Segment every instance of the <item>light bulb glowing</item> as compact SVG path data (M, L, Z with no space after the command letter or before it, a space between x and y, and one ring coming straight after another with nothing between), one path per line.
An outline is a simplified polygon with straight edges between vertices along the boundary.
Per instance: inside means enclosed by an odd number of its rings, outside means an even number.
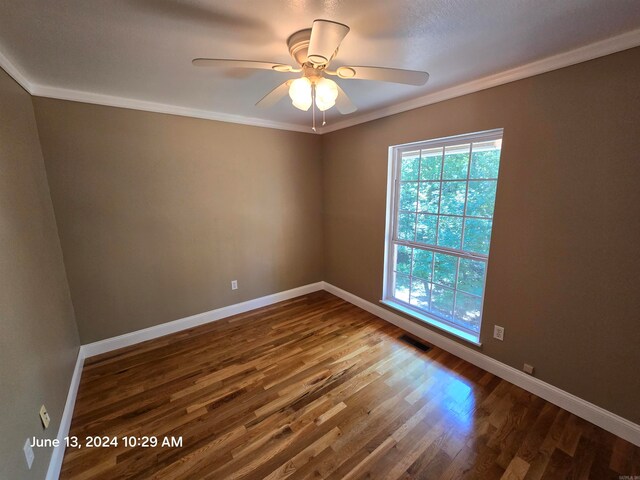
M315 101L316 105L321 112L329 109L334 106L338 95L338 88L336 83L330 79L320 78L315 85Z
M312 85L310 80L304 76L291 82L289 89L289 95L292 101L293 106L301 110L308 111L312 104Z

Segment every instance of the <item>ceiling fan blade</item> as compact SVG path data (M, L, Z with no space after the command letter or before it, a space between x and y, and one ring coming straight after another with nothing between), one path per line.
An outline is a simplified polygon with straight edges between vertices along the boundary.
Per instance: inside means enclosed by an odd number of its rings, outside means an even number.
M273 70L281 72L289 72L300 71L291 66L276 63L246 60L224 59L197 58L192 60L192 65L199 67L212 67L235 68L241 68L260 69Z
M344 115L349 114L354 112L358 109L352 102L342 88L337 84L338 91L338 95L336 99L336 107L339 112Z
M256 103L256 106L266 108L270 107L274 105L288 94L290 84L292 80L287 80L272 90L264 96L261 100Z
M420 86L425 84L429 80L429 75L427 72L390 68L362 66L344 66L337 69L337 75L341 78L351 78L368 80L372 80Z
M309 43L307 57L310 62L315 65L327 65L331 59L350 29L348 26L336 22L325 20L315 20L313 23Z

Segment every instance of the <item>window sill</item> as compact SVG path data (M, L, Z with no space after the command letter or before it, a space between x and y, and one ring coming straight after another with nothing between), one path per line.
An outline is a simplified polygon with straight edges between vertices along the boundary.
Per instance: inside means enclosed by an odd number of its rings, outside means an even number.
M415 311L403 305L392 300L385 299L380 301L380 303L411 317L421 321L446 332L463 340L476 346L480 346L482 345L479 341L479 336L470 333L443 322L437 319Z

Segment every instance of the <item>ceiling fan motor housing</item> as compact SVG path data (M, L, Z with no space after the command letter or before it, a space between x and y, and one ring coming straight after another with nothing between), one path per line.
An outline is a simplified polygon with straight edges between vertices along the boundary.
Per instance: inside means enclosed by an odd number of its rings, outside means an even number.
M298 31L292 34L287 40L287 44L291 55L300 66L311 63L308 58L308 50L311 33L311 28ZM338 49L336 49L326 63L328 63L336 56ZM314 65L315 68L322 67L322 65Z

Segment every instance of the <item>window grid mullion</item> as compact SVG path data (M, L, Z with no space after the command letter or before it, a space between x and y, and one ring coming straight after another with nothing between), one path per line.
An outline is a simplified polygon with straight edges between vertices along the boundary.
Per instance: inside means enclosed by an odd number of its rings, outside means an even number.
M399 240L394 240L394 242L400 245L404 245L409 247L422 249L459 257L486 262L488 258L488 255L472 253L467 251L454 249L447 247L423 244L404 240Z
M399 233L398 235L399 227L399 213L401 212L400 207L400 184L399 173L394 180L395 192L393 209L394 207L394 216L393 223L394 221L393 230L393 235L395 240L399 240ZM399 165L401 161L401 156L400 159L397 163Z
M457 218L462 218L466 219L468 218L472 219L487 220L491 220L494 218L491 216L485 216L469 215L445 214L444 213L436 214L430 212L422 211L417 212L421 214L426 214L436 216L441 216ZM410 211L404 210L399 210L399 213L415 213Z
M427 280L428 286L428 307L430 311L432 308L432 297L433 275L433 269L434 255L432 251L431 270L431 280ZM421 176L422 156L424 149L420 149L420 173L419 180L422 180ZM419 198L420 182L418 188L418 202L416 208L418 211L419 207ZM437 224L436 225L436 236L437 234ZM417 222L416 224L416 233L417 231ZM437 222L437 216L435 221ZM416 237L417 240L417 234ZM424 284L424 279L423 282Z
M416 188L415 207L415 219L414 238L417 242L418 215L418 211L419 193L420 188L421 170L422 163L421 160L421 150L418 150L418 180Z
M473 142L470 142L468 163L467 164L466 186L465 193L465 197L463 209L461 240L460 249L464 251L464 239L466 222L465 217L467 209L467 204L469 189L469 181L473 149ZM454 285L454 298L452 314L452 318L456 319L456 309L458 297L457 293L459 288L457 288L461 259L459 256L456 265L456 271Z
M417 216L420 184L421 166L421 152L422 151L418 150L418 181L416 184L416 188L414 220L414 241L418 241L417 240L418 217ZM414 247L411 250L410 262L409 279L409 304L411 304L412 295L413 287L413 259Z
M467 174L466 181L466 185L464 205L463 211L461 241L460 249L464 250L465 229L466 223L467 203L468 199L469 187L469 181L471 164L473 152L473 143L470 143L469 156Z
M445 147L443 146L441 150L441 166L439 178L439 193L438 206L436 220L436 230L435 243L437 246L438 240L439 227L440 211L440 205L442 197L442 183L444 167L444 159ZM431 281L429 299L429 306L430 310L433 310L433 287L435 280L435 258L436 252L432 251L432 263L431 267L432 271L431 276Z
M403 183L418 183L431 181L432 182L437 182L441 181L443 183L459 182L463 180L464 179L455 178L453 179L431 180L424 180L420 181L414 180L404 180ZM497 176L496 178L490 177L486 178L476 178L468 179L472 182L489 181L498 181Z
M436 224L436 229L435 244L438 245L439 229L439 224L441 208L442 194L442 188L443 184L442 184L444 169L445 147L442 147L441 166L439 184L439 193L438 206Z

